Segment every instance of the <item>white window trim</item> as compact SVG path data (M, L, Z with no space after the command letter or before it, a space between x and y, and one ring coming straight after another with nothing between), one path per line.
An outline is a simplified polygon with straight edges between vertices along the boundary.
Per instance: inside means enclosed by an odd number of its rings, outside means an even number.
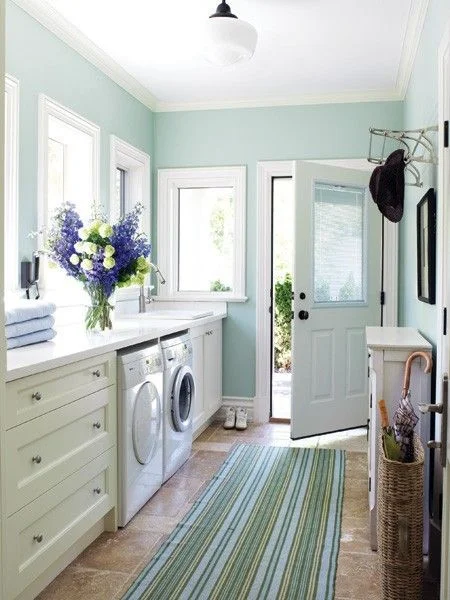
M144 209L142 229L150 241L151 237L151 159L148 154L126 142L115 135L110 135L110 215L113 222L117 221L120 215L120 206L117 202L116 193L116 168L122 168L128 172L126 195L132 196L135 200L143 205ZM138 286L131 286L127 288L116 289L116 300L125 300L138 298ZM132 206L127 206L126 211L131 210Z
M223 167L160 169L158 173L158 225L157 248L158 265L166 278L166 283L163 287L158 283L159 295L161 299L206 301L215 299L238 302L244 302L248 299L245 295L246 271L246 166ZM178 273L178 237L177 233L178 223L178 190L184 187L233 187L235 191L235 204L234 227L235 240L234 247L234 281L233 292L181 292L177 291ZM199 268L201 268L201 257L199 257Z
M38 230L46 226L48 219L47 188L48 174L48 122L49 116L53 116L79 130L91 136L93 140L92 153L92 193L94 205L98 205L100 196L100 127L82 116L45 95L40 93L39 100L38 125ZM63 299L58 296L57 301L60 306L76 305L80 303L77 299ZM46 268L41 270L41 289L45 294L45 276ZM45 242L45 234L39 236L39 247L43 247ZM80 287L80 302L82 298L81 285Z
M271 210L272 194L272 177L294 176L294 161L264 161L257 164L257 250L256 273L256 383L254 409L254 421L259 422L268 422L270 413L271 353L271 320L270 307L272 214ZM398 268L398 224L385 222L385 255L384 266L386 302L383 308L385 326L397 326ZM361 161L343 160L320 160L321 163L339 166L347 165L357 168L356 164Z
M7 224L4 242L14 260L5 261L5 291L14 292L19 289L19 255L18 232L19 172L19 119L20 85L18 80L6 73L5 78L5 90L9 98L5 126L5 220Z

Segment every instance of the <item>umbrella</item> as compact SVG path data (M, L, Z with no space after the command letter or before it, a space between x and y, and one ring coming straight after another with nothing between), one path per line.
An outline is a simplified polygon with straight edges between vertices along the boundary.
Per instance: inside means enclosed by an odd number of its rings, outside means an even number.
M416 351L409 355L405 365L405 370L403 387L401 396L398 407L394 415L394 429L396 439L400 446L402 462L414 462L413 431L419 419L411 403L410 396L410 382L411 366L414 359L418 357L424 358L426 362L425 373L430 373L432 368L432 359L429 353L421 351Z

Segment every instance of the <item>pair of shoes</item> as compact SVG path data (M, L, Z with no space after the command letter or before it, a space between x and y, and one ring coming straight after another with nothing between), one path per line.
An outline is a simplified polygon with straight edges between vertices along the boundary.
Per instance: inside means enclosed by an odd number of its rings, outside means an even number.
M245 430L247 427L247 410L242 407L234 408L236 407L228 407L226 413L226 418L223 426L225 430L226 429L231 429L235 428L238 430Z

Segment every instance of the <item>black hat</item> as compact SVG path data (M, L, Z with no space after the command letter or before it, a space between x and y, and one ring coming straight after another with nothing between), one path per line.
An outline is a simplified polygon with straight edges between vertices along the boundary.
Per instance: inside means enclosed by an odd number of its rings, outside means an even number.
M406 164L404 158L404 149L398 149L391 153L387 158L384 164L375 168L371 177L369 186L372 196L380 211L386 218L395 223L401 220L403 213L405 180L404 173Z

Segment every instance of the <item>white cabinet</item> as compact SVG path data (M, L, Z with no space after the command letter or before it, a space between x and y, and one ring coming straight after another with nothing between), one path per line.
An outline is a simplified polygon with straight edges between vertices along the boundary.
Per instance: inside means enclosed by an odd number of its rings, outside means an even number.
M71 547L108 515L108 526L114 529L117 488L116 425L117 418L116 395L116 353L109 353L7 383L6 390L7 419L1 431L1 466L6 484L1 518L2 524L2 549L6 558L2 577L7 583L5 600L12 600L23 595L31 598L44 587L39 582L42 575L55 567L54 577L61 568L61 561L67 552L67 563L72 559Z
M194 408L194 433L200 429L214 414L220 407L222 403L222 321L220 320L207 325L191 328L190 332L193 346L193 368L196 384L196 394Z
M385 400L391 423L402 392L405 362L410 354L417 350L432 351L431 344L414 329L397 327L366 327L366 334L369 359L369 450L368 467L369 487L370 533L371 546L373 550L377 550L377 537L376 533L378 448L378 439L380 432L380 420L378 403L381 399ZM420 418L416 431L421 438L424 446L429 439L429 415L422 415L417 408L420 403L430 403L431 376L424 373L425 363L424 359L417 359L412 364L410 385L411 395L411 401L416 412ZM428 510L428 496L424 497L424 540L427 540ZM425 477L429 476L427 460L425 466ZM427 483L423 489L429 489Z

